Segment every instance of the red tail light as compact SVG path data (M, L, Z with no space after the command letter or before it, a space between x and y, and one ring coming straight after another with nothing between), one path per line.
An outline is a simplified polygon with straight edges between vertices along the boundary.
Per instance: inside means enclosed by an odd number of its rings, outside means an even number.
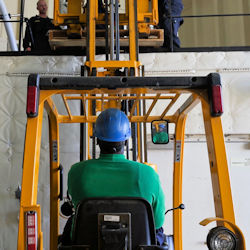
M26 112L29 117L33 117L37 115L38 103L37 97L38 99L38 94L37 87L35 86L28 86L27 101L27 103Z
M220 76L218 73L212 73L207 76L208 82L208 95L210 104L210 108L211 116L215 117L223 115L222 93L222 88Z
M39 93L39 85L40 77L39 75L31 74L28 79L27 98L26 108L26 112L28 117L36 117L38 114Z
M212 115L214 116L218 116L222 115L223 111L222 98L221 85L213 85L212 88Z
M37 250L37 243L38 239L37 234L37 213L34 211L28 211L30 212L26 212L26 242L27 250Z

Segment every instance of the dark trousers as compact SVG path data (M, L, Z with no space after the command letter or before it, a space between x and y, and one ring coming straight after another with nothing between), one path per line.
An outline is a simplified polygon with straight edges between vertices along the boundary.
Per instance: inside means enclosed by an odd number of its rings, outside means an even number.
M175 48L179 48L180 46L180 40L178 36L178 31L183 22L183 18L177 17L182 15L181 14L183 9L183 5L182 0L158 0L159 25L160 29L164 29L164 47L166 47L169 51L172 47Z
M162 20L160 20L159 25L160 28L164 29L164 44L163 46L167 48L169 51L171 48L171 42L173 47L174 48L179 48L180 46L180 40L178 36L178 30L181 24L181 22L180 18L173 18L172 21L172 32L171 29L171 22L170 18L166 18ZM171 37L172 35L173 42L171 41Z

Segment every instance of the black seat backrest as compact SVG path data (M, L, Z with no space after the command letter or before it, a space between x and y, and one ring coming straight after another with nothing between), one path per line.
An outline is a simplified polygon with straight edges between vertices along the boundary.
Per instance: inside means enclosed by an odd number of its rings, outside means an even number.
M98 213L131 213L131 227L132 249L134 249L140 245L155 245L156 243L154 220L153 214L151 206L147 200L141 198L113 197L105 198L92 198L84 200L80 202L77 208L76 213L73 234L73 245L90 245L92 249L98 249Z

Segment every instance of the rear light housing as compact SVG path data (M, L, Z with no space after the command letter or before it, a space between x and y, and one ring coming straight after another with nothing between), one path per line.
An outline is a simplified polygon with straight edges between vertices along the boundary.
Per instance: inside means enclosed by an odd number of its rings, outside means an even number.
M238 249L238 240L235 234L230 230L224 227L220 226L213 228L209 231L209 232L207 236L207 245L209 249L210 250L222 250L220 249L233 250Z
M209 96L211 115L214 117L221 116L223 113L222 93L222 88L219 74L210 74L209 77L209 85L210 83L209 90Z
M38 241L37 220L37 213L34 211L29 211L25 213L26 221L26 249L29 250L37 250L38 245Z
M27 95L26 112L28 117L36 117L38 114L39 93L39 79L40 79L39 75L35 75L33 74L29 76L28 81Z

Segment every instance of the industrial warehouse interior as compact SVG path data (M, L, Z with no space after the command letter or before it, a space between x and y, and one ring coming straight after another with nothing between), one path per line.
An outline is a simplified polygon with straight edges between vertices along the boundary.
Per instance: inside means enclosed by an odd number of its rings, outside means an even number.
M171 250L246 249L250 248L250 202L248 198L250 187L250 97L250 30L250 0L183 0L183 9L180 15L167 16L173 23L171 31L174 36L174 22L180 18L184 20L178 31L180 47L175 47L171 37L170 50L163 46L163 29L158 26L158 0L137 0L103 1L106 13L98 13L97 1L87 0L47 0L48 17L52 18L57 29L48 33L50 51L25 51L23 45L29 19L38 14L37 0L0 0L0 153L1 157L0 172L0 250L27 249L138 249L167 249ZM98 158L100 152L94 132L98 115L109 107L124 111L131 125L131 137L126 144L124 154L127 159L151 165L158 174L165 199L165 210L172 210L166 213L163 226L165 238L162 248L157 248L155 240L155 227L149 229L154 232L150 240L135 246L133 220L126 223L126 244L120 248L103 246L102 235L98 231L94 245L75 242L66 247L59 241L69 216L62 213L61 207L68 199L68 174L72 165L80 161ZM168 142L155 142L153 136L155 123L157 130L162 121L167 121ZM96 220L96 225L86 225L86 231L101 227ZM35 222L29 225L29 218ZM73 234L81 233L74 229Z

